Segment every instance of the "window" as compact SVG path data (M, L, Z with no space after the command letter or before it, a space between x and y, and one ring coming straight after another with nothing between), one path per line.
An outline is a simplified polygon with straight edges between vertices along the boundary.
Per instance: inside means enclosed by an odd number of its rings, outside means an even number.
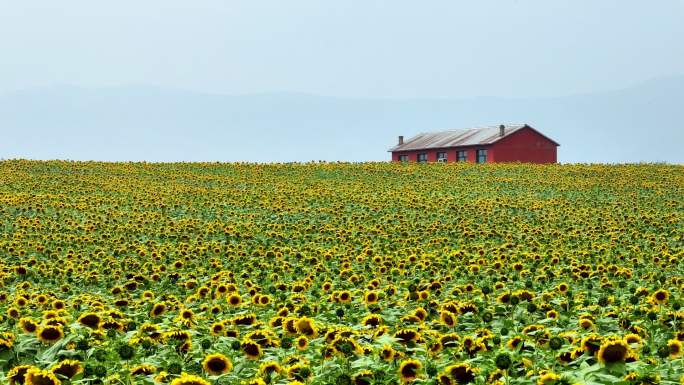
M399 155L399 161L402 162L408 162L408 155Z
M419 153L417 156L417 161L420 162L427 162L427 153Z
M447 162L448 158L447 157L447 153L445 152L437 152L437 161L440 162Z
M477 152L477 163L486 163L487 161L487 150L485 149L478 149Z
M465 150L459 150L461 151L457 151L457 161L460 162L466 162L467 160L467 151Z

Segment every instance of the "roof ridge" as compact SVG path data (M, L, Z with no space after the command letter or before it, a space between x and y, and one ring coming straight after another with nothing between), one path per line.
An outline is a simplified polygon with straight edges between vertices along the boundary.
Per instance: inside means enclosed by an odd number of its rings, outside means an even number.
M416 135L425 134L431 134L450 131L464 130L468 131L469 130L475 130L499 128L501 125L488 125L484 126L481 126L465 128L449 128L440 130L436 130L427 132L423 132ZM528 124L526 123L509 123L507 124L503 124L506 128L511 127L522 127Z

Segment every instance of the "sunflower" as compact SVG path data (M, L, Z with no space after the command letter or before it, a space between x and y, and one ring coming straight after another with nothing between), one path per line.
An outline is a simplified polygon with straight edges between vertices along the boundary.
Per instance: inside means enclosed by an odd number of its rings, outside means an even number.
M225 335L225 322L223 321L219 321L221 322L216 322L212 324L210 328L211 330L211 334L214 336L220 336Z
M181 376L173 380L170 385L211 385L210 382L198 376L185 373L184 372Z
M221 375L227 373L232 370L233 366L229 358L219 353L215 353L206 356L202 362L202 366L207 373L211 375Z
M253 313L249 313L251 314L247 314L240 316L239 316L233 319L233 323L236 325L248 326L253 324L257 321L257 316Z
M422 366L421 362L415 359L408 359L401 362L399 366L398 373L400 378L402 382L410 382L414 380L418 377L419 371L421 370Z
M338 293L338 300L343 303L347 303L351 302L352 298L351 292L348 290L343 290Z
M68 359L62 361L50 369L53 374L70 379L83 371L83 368L80 361L76 360Z
M592 334L582 339L581 344L582 348L591 355L593 355L600 349L602 342L602 338L596 334Z
M357 343L352 337L348 337L341 333L342 334L337 335L331 343L331 348L332 346L334 352L344 356L351 356L359 353L361 349Z
M370 314L363 319L361 323L365 326L374 328L380 325L384 322L382 317L380 315L376 314Z
M185 326L186 327L191 327L195 322L195 316L194 312L190 309L189 308L185 308L180 311L178 315L174 320L175 321Z
M667 344L670 354L670 358L675 358L679 357L682 353L682 342L676 339L670 339Z
M64 301L60 300L54 300L51 304L52 308L56 310L60 310L65 308L66 307L66 303Z
M287 317L289 314L289 309L286 307L280 307L282 308L278 309L277 315L281 317Z
M264 375L271 376L274 374L280 373L282 372L282 368L277 361L264 361L259 367L259 372Z
M301 336L296 339L296 346L298 350L306 350L308 346L309 342L307 338L305 336Z
M563 282L564 283L560 283L557 287L557 289L560 293L564 294L569 290L569 286L567 283Z
M312 319L307 317L303 317L298 319L295 325L297 332L301 334L310 338L315 338L318 334L317 328L315 326Z
M84 313L79 316L78 321L81 325L94 329L98 328L99 325L101 321L101 317L96 313L92 312L86 312L88 313Z
M41 370L37 368L33 367L26 372L24 384L29 385L60 385L61 381L49 370Z
M159 330L159 328L157 325L148 323L144 323L138 329L140 333L143 333L155 340L162 336L162 334Z
M33 319L26 317L22 317L19 322L19 325L23 332L31 334L35 332L38 328L39 325Z
M310 367L303 363L297 363L287 368L287 374L289 378L299 381L305 381L313 375L312 371Z
M34 367L30 365L19 365L15 366L8 372L6 377L9 385L25 384L25 378L27 371Z
M394 335L394 337L398 339L400 343L404 343L405 344L409 342L415 342L419 340L420 336L420 335L416 330L410 329L404 329L397 331Z
M512 350L516 350L520 348L523 344L524 340L522 336L515 336L508 340L507 344L506 344L508 348Z
M51 344L56 342L62 338L64 334L60 326L55 326L49 325L41 328L37 331L37 336L40 341L44 343Z
M433 354L437 354L443 350L443 347L441 343L440 343L439 340L432 342L430 346L429 347L429 352Z
M240 295L236 293L233 293L228 296L227 301L230 305L235 307L239 306L242 302L242 299Z
M588 318L580 318L578 322L580 327L585 330L594 328L594 324L592 320Z
M386 361L392 361L396 355L396 351L390 346L391 345L385 344L380 351L379 354L382 359Z
M629 333L623 337L623 340L629 345L640 345L642 342L642 338L638 335L633 333Z
M20 311L15 307L9 307L7 311L7 315L11 318L15 318L15 319L20 317Z
M437 384L442 385L456 385L455 381L450 378L447 373L439 373L437 377Z
M244 340L241 345L242 350L249 360L250 359L255 360L260 358L262 354L262 350L260 345L254 341L248 340Z
M663 289L659 289L652 294L651 299L653 303L661 305L667 303L668 300L670 295L668 291Z
M363 370L359 372L358 372L352 377L352 381L353 385L371 385L374 376L372 371L370 370Z
M537 385L554 385L558 383L561 379L561 377L555 373L553 372L547 372L543 374L537 379Z
M15 300L15 304L20 307L23 307L27 305L28 303L27 298L21 297L20 297Z
M187 342L191 340L191 336L188 331L182 330L176 330L174 331L165 332L162 337L165 342L172 341L178 344Z
M460 340L460 336L456 333L448 333L439 337L439 341L441 345L445 348L450 348L457 347Z
M451 328L455 326L457 322L456 316L451 312L445 310L440 313L440 319L443 324Z
M121 332L125 331L124 330L124 325L123 323L113 319L107 319L109 320L104 320L100 322L99 327L104 330L115 330Z
M621 339L612 338L606 340L601 344L597 355L600 362L604 364L611 364L620 362L624 362L630 352L630 348L628 344Z
M13 348L13 340L11 340L0 338L0 352L7 351Z
M140 375L148 375L152 374L156 371L156 367L152 365L148 364L140 364L130 369L130 371L131 375L135 376Z
M473 382L475 378L477 371L465 363L460 363L448 366L444 371L448 376L450 378L454 380L458 384L463 384Z
M375 304L378 302L378 296L377 292L373 291L367 291L364 296L364 300L368 305Z
M165 313L167 308L166 304L164 302L161 302L154 304L150 312L150 316L153 317L159 317Z

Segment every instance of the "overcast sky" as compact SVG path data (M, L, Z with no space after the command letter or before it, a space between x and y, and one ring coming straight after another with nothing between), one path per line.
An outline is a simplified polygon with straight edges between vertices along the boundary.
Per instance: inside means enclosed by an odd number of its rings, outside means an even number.
M650 79L684 74L684 0L548 0L390 1L354 0L335 1L313 0L236 1L222 0L128 0L106 1L82 0L0 0L0 93L38 86L65 84L91 87L145 85L179 88L205 92L232 94L275 92L301 92L336 96L405 98L495 96L555 96L625 88Z

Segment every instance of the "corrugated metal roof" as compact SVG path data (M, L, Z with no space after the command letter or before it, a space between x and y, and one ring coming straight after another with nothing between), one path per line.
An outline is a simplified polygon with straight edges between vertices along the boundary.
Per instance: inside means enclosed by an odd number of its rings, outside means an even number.
M453 147L466 146L489 145L527 126L526 124L506 124L504 130L504 135L500 137L500 130L499 125L465 129L454 129L436 132L425 133L421 133L407 140L401 145L394 146L388 150L389 152L414 150L444 148Z

